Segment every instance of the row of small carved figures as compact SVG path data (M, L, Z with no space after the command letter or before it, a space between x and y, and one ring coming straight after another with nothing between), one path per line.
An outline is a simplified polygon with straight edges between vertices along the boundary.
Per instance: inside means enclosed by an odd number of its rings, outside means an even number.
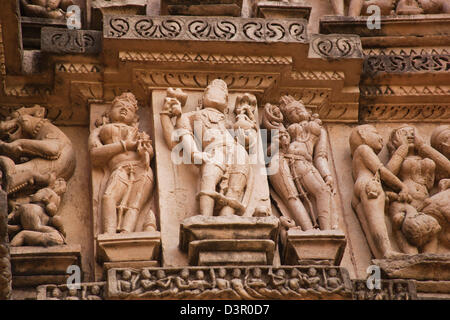
M417 295L413 292L411 292L409 285L407 281L390 281L380 280L378 289L373 282L374 287L370 289L368 288L368 284L366 280L353 280L353 299L356 300L415 300Z
M44 299L47 300L103 300L105 283L86 283L78 285L80 287L68 285L49 285L41 286L41 288L38 288L38 300ZM43 291L43 296L41 296L40 291Z
M171 270L155 269L143 269L139 271L129 269L115 270L117 279L117 292L124 294L134 296L142 295L160 297L169 296L173 297L202 296L209 294L218 295L227 295L244 299L265 298L282 298L288 296L300 297L306 295L340 294L352 290L346 287L340 269L336 268L297 267L285 268L257 267L245 268L244 273L241 268L223 268L193 269L188 268ZM195 275L190 273L194 270Z

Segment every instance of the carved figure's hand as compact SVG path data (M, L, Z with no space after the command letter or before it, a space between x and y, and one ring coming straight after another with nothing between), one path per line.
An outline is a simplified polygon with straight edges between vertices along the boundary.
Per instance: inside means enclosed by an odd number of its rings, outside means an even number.
M330 188L331 192L334 192L334 181L331 175L329 175L325 177L325 181L326 185Z
M126 148L129 151L136 151L138 145L138 141L129 140L125 140L127 141L124 141Z
M408 188L406 187L402 188L402 189L399 194L399 201L401 202L405 202L410 203L412 200L411 196L409 195Z
M182 112L181 108L181 104L178 99L170 97L166 97L165 100L163 108L161 113L169 115L171 117L178 117L180 116Z

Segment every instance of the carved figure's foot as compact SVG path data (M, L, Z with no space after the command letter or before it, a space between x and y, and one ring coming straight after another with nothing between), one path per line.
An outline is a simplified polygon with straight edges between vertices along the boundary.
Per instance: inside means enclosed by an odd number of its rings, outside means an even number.
M391 250L387 250L389 251L386 251L383 258L385 259L389 259L393 258L406 256L407 254L402 253Z

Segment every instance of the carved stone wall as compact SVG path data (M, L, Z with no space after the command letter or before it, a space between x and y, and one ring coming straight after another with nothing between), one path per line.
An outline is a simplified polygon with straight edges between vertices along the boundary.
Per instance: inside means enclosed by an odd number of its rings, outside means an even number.
M192 1L54 1L45 13L27 0L0 2L0 165L2 186L14 185L3 206L6 225L0 220L0 298L35 298L45 300L151 299L315 299L408 300L423 298L450 298L448 191L450 101L450 16L447 1L416 0L417 7L398 0L395 6L383 1L340 1ZM38 138L43 123L54 126L71 141L77 164L64 194L56 194L54 181L35 174L60 153L41 147L41 141L54 141L53 132ZM30 231L18 212L40 220L44 227L58 228L46 220L56 212L65 231L64 244L52 247L22 246L5 251L8 232L11 241L20 230ZM227 148L238 154L238 136L248 142L256 134L260 163L252 165L252 178L245 167L236 167L209 159ZM207 145L190 120L200 120L203 127L220 127L218 137L237 130L225 144L203 153L189 152L189 141L198 147ZM174 164L170 125L183 137L180 152L211 165ZM82 7L82 30L66 29L63 7L70 2ZM381 29L368 29L367 4L382 6ZM367 266L375 264L381 268L381 289L367 288ZM66 284L68 265L81 266L81 289L75 290ZM38 103L44 120L26 134L26 121ZM275 154L283 159L284 169L275 178L267 174ZM12 169L31 161L37 165L27 180ZM148 191L142 177L148 178L153 189L144 205L132 201ZM108 229L108 211L118 217L116 225ZM110 116L117 100L123 101L116 118ZM13 141L22 133L29 149ZM53 199L38 198L37 191L49 193ZM275 146L288 149L269 154L268 148ZM265 135L264 129L279 129L277 133ZM136 212L140 222L129 226ZM140 119L124 120L131 112Z

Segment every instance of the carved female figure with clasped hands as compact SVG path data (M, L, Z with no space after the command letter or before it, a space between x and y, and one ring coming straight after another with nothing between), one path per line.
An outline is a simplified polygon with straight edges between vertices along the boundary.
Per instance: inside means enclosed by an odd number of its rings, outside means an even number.
M153 150L149 136L137 128L138 120L136 113L138 108L136 99L132 93L124 93L113 100L110 111L104 115L103 123L93 131L89 139L89 146L94 165L98 166L107 165L111 173L108 179L102 199L103 232L109 234L142 231L156 231L156 221L153 211L141 212L144 206L152 194L154 180L152 171L150 167L150 161L153 156Z

